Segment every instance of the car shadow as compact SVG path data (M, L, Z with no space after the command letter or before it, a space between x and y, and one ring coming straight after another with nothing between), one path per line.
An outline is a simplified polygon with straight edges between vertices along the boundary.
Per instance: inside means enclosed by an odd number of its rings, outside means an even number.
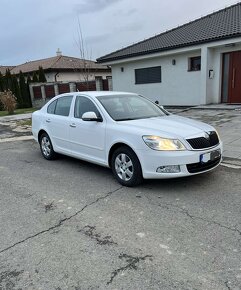
M168 192L169 194L172 192L182 191L192 194L196 191L200 191L200 187L204 190L209 190L211 186L218 182L220 175L220 166L213 171L210 171L205 173L191 176L187 177L183 177L170 179L145 179L141 185L134 187L134 189L143 190L151 190L159 192ZM114 183L118 184L118 183L113 176L110 168L105 167L85 161L63 155L59 155L57 160L64 162L73 168L73 165L76 169L80 168L94 175L100 179L105 178L112 179ZM128 189L131 190L131 188Z

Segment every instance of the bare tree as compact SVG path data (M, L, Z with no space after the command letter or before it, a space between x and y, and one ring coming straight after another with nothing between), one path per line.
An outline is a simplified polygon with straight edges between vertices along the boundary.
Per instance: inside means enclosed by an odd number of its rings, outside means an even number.
M75 41L80 55L80 63L79 67L76 67L76 70L80 70L82 74L82 76L86 85L87 89L89 89L89 85L91 69L93 68L93 62L89 59L91 59L91 54L89 55L86 48L86 44L85 44L80 23L79 16L77 19L77 40Z

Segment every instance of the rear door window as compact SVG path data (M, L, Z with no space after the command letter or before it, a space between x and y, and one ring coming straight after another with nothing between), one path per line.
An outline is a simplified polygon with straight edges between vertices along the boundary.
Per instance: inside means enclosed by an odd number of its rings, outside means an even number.
M57 103L56 105L54 114L64 116L69 116L70 109L73 97L74 96L64 96L66 97L61 97L57 99Z

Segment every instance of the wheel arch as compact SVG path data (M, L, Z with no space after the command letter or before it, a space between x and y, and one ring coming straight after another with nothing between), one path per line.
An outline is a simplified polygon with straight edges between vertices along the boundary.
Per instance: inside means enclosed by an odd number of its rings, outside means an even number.
M42 129L38 132L38 143L40 143L40 138L43 133L49 134L48 133L46 130Z
M123 146L130 148L136 155L140 163L141 166L141 164L140 159L138 155L131 145L128 144L123 142L118 142L114 144L113 144L110 149L109 151L108 158L108 164L111 169L111 159L113 154L115 150Z

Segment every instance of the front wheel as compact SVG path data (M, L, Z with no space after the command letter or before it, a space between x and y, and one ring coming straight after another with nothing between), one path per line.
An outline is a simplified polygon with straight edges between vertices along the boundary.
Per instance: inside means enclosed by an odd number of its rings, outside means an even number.
M134 152L134 151L129 148L129 147L124 146L119 148L115 151L114 152L112 156L111 163L112 170L115 177L121 185L128 186L130 187L135 186L141 183L143 179L142 174L141 166L138 158Z
M47 133L43 133L40 137L40 149L42 154L44 158L48 160L52 160L55 159L56 155L55 150L54 152L53 147L50 138Z

